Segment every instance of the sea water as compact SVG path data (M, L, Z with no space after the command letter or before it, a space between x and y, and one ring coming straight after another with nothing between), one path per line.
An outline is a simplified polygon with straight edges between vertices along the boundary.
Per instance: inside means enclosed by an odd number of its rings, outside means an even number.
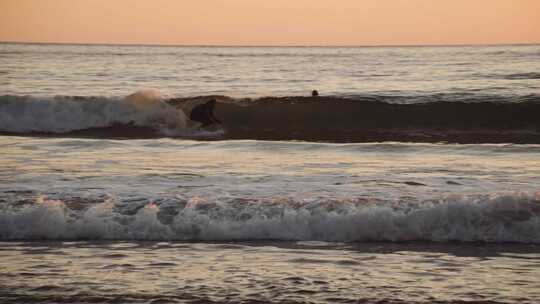
M155 88L165 93L177 96L193 96L217 94L239 97L305 95L316 89L323 95L348 96L376 95L391 97L393 102L415 102L431 94L440 99L446 96L455 98L475 96L484 98L503 96L508 98L539 94L540 45L435 47L204 47L76 45L24 44L5 44L0 44L0 86L2 95L67 96L125 96L143 88Z
M458 144L454 143L265 141L261 140L207 140L189 125L188 115L163 101L163 96L182 97L217 94L239 97L306 95L314 88L325 94L342 97L373 96L394 103L471 100L510 103L537 99L540 46L333 48L255 48L34 45L0 44L0 126L14 134L0 136L0 300L7 303L73 303L88 302L181 303L264 302L293 303L464 303L537 303L540 296L540 145L508 143ZM31 136L27 128L67 130L96 123L142 123L175 132L144 139L114 139L101 136ZM150 86L143 99L124 97Z

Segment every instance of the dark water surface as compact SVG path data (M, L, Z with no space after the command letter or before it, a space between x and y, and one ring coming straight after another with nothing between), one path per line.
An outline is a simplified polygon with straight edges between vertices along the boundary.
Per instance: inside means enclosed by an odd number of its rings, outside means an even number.
M134 242L106 243L86 242L48 243L4 243L0 251L0 266L3 274L0 278L0 287L4 303L74 302L79 303L240 303L476 303L536 303L540 298L540 248L534 245L426 244L392 244L384 243L352 244L313 242L214 243Z

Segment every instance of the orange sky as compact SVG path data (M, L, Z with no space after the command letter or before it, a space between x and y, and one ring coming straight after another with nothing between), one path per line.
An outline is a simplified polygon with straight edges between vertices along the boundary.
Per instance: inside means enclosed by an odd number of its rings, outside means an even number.
M209 45L378 45L540 43L540 0L144 0L0 0L0 41L91 43L111 43Z

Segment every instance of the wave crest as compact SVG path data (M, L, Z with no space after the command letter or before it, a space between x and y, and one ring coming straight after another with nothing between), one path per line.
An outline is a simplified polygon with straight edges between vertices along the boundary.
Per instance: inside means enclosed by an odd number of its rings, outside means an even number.
M181 199L177 198L154 201L116 202L110 199L83 209L72 209L73 202L38 197L35 203L21 207L6 207L0 210L0 240L32 240L36 239L75 240L160 240L219 241L228 240L245 241L262 240L359 242L366 241L433 241L437 242L460 241L540 243L540 195L509 194L471 197L453 196L432 201L414 202L387 202L364 199L354 199L338 201L296 201L292 199L256 200L236 199L220 202L210 202L200 198Z
M201 96L178 98L163 97L158 91L140 91L125 98L77 97L40 98L25 96L0 96L0 133L41 135L62 134L73 136L104 138L116 137L131 138L174 137L208 139L300 140L309 141L354 142L394 141L423 142L488 143L540 143L540 95L516 96L512 97L450 94L438 94L422 96L356 96L344 97L326 96L312 97L294 96L290 97L232 98L225 96ZM187 119L193 109L213 99L218 102L212 109L217 121L223 122L202 128L200 123Z
M171 106L165 102L163 96L156 90L142 90L123 98L87 97L79 97L59 96L51 98L42 98L27 96L3 96L0 105L0 131L14 133L65 133L73 131L95 128L105 128L117 125L130 126L148 128L167 136L183 132L188 126L189 120L183 112Z

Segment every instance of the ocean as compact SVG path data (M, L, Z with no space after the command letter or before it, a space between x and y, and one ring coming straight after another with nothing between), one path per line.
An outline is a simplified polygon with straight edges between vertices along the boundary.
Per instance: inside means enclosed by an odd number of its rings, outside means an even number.
M0 303L540 303L540 45L403 47L201 47L29 44L1 43L0 48ZM214 99L213 122L209 127L194 118L195 109Z

